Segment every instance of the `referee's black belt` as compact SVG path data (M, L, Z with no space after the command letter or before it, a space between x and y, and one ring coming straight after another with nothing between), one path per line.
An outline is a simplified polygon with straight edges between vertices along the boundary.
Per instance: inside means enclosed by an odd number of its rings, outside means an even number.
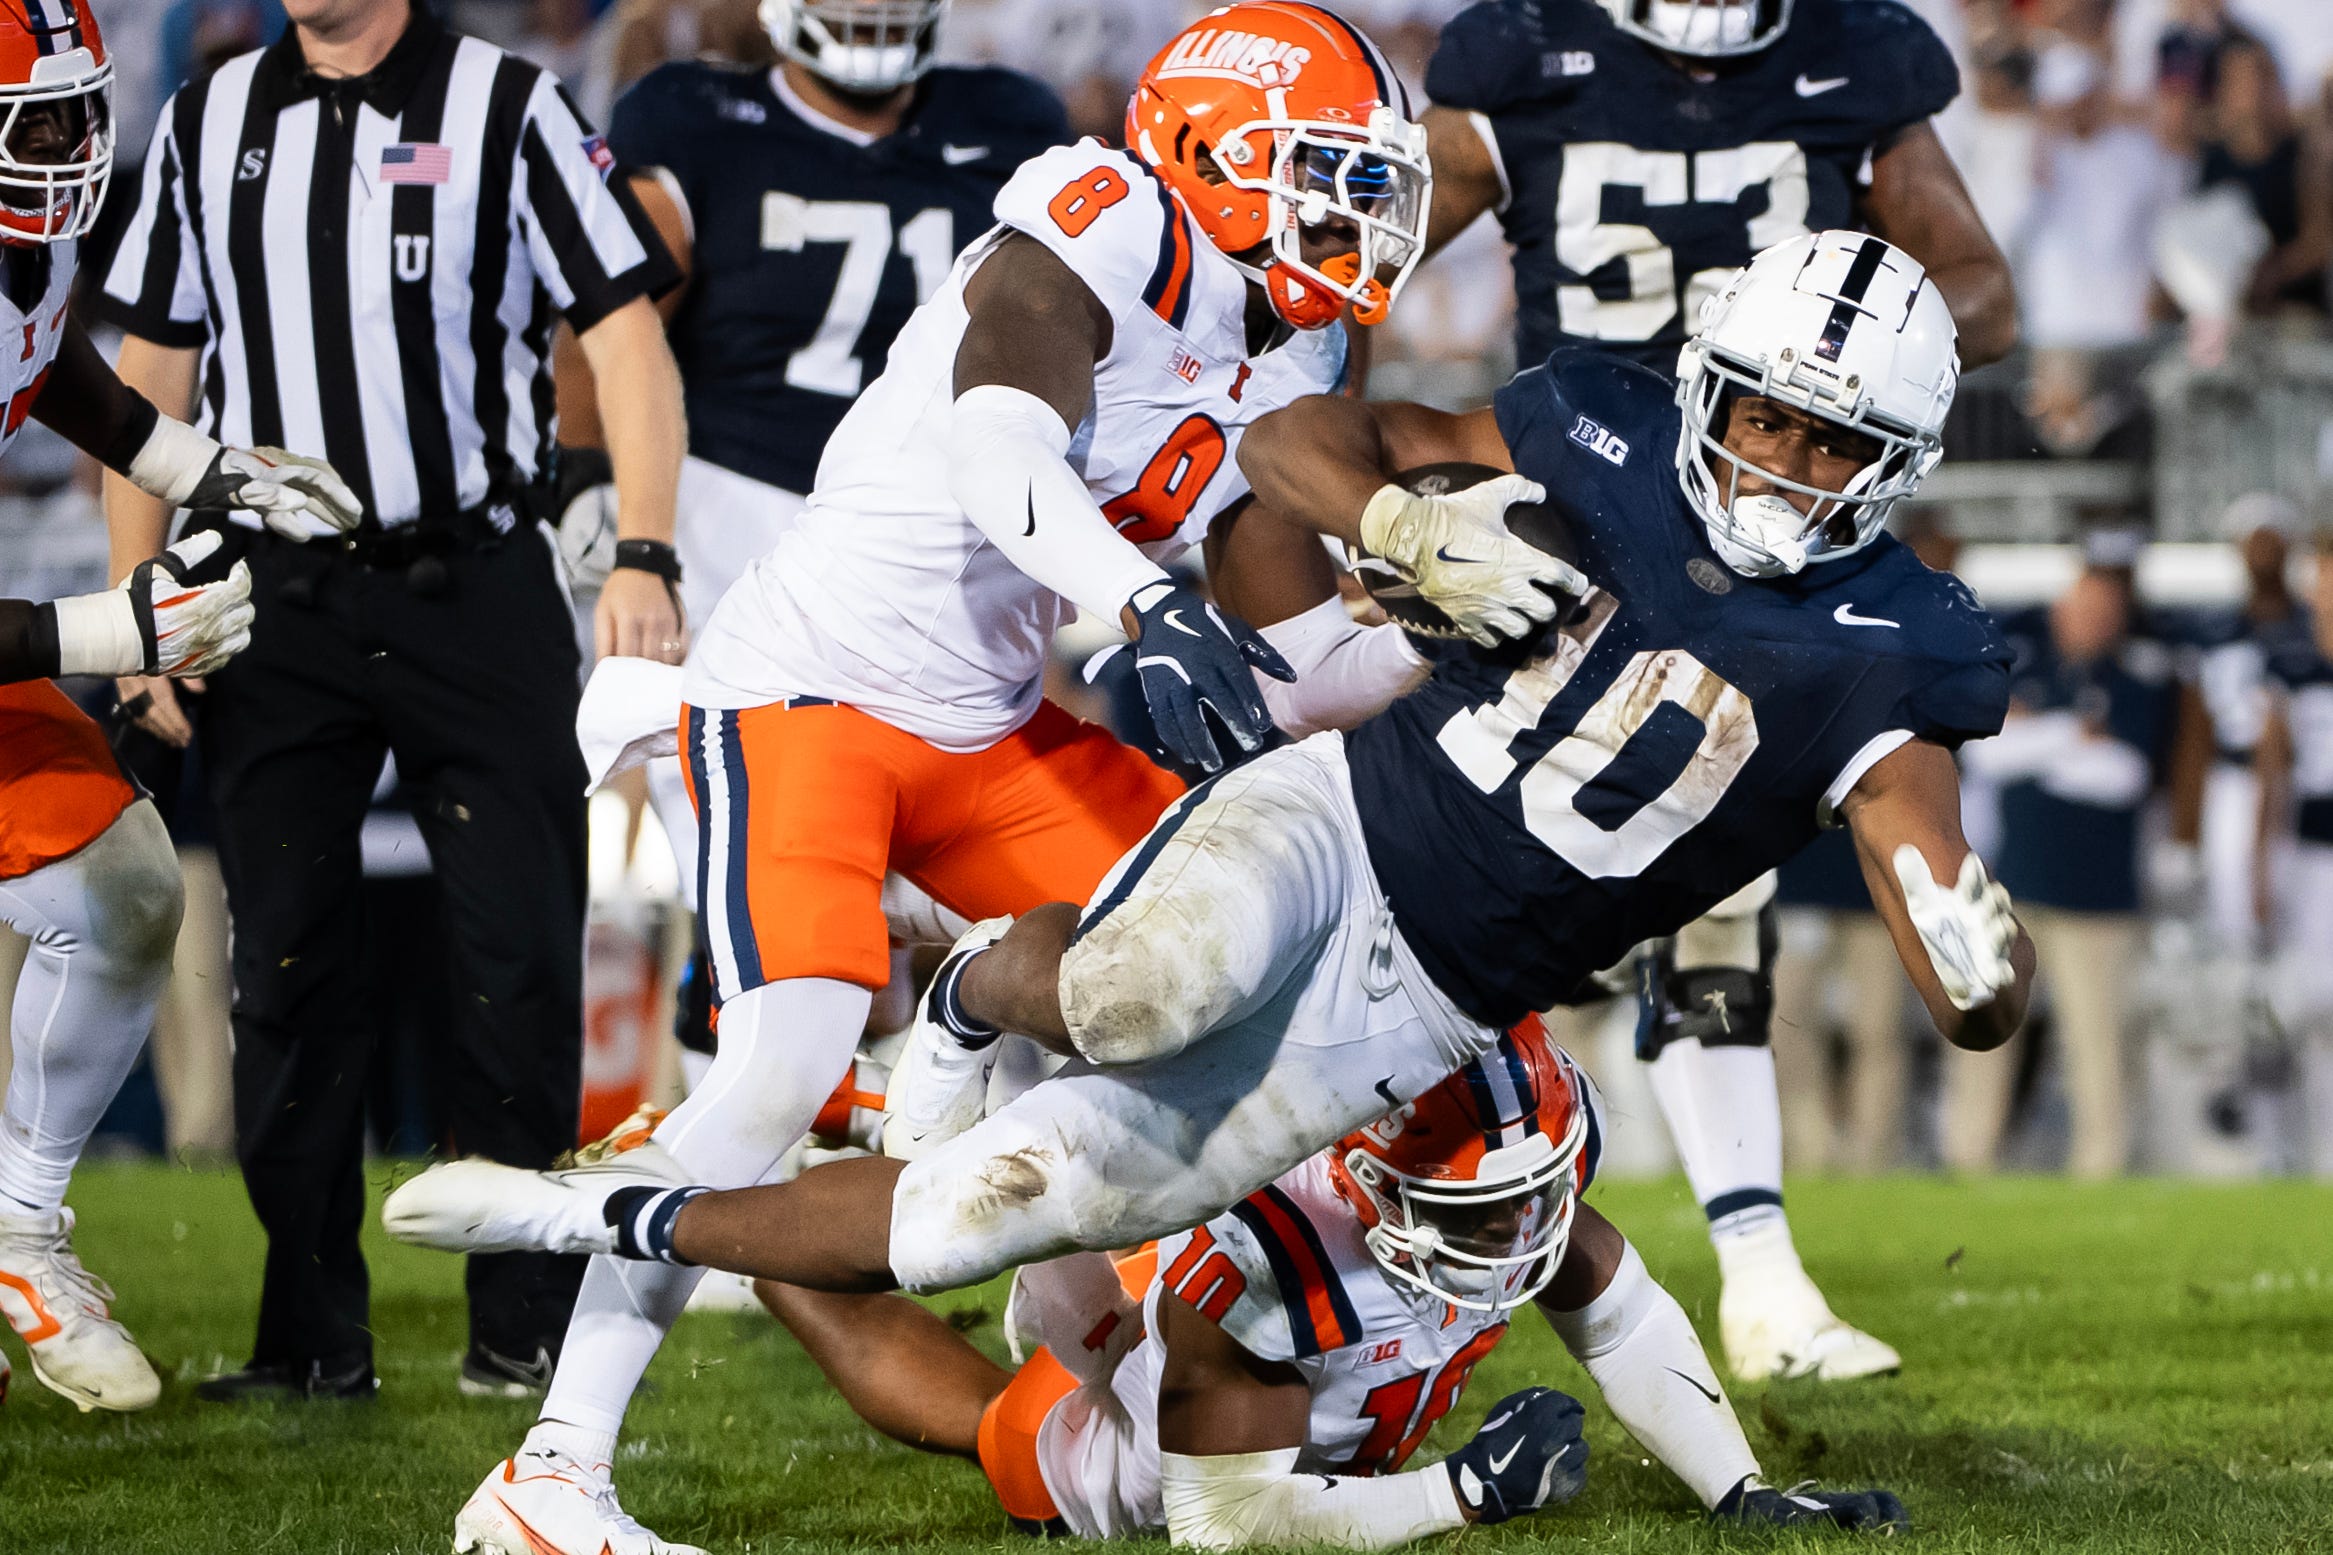
M335 540L309 541L309 549L335 552L360 565L377 569L404 569L423 559L487 548L500 543L522 526L531 523L529 504L496 497L450 515L428 514L393 526L377 527L367 523Z

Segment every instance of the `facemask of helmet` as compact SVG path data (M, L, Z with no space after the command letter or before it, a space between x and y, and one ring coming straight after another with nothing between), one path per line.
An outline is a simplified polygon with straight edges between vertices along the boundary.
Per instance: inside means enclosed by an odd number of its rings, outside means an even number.
M114 133L109 104L111 66L85 47L38 59L25 85L0 86L0 241L49 242L82 237L94 226L103 202L113 165Z
M1576 1160L1585 1140L1586 1109L1575 1108L1567 1136L1558 1142L1539 1132L1483 1156L1472 1179L1412 1176L1364 1148L1347 1149L1340 1161L1344 1180L1367 1199L1374 1220L1364 1240L1387 1277L1441 1303L1492 1314L1521 1306L1546 1286L1563 1260L1576 1208Z
M800 64L836 88L851 93L880 94L917 80L932 64L938 27L949 0L761 0L758 15L780 56Z
M1265 258L1233 257L1233 263L1265 289L1278 316L1298 329L1318 329L1336 321L1349 305L1363 325L1381 322L1422 257L1431 178L1423 127L1382 106L1359 128L1324 120L1258 120L1243 126L1212 151L1228 186L1268 196L1272 211ZM1314 263L1305 256L1306 238L1350 241L1351 249Z
M1793 0L1601 0L1617 28L1665 51L1702 59L1727 58L1759 52L1773 43L1788 26Z

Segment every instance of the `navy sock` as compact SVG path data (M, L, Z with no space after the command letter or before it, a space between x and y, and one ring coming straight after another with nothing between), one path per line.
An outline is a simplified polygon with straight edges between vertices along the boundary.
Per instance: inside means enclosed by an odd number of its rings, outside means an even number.
M603 1208L605 1222L615 1231L615 1254L628 1259L690 1266L690 1261L675 1253L672 1243L673 1227L680 1209L690 1200L712 1190L701 1186L666 1188L642 1185L619 1189L610 1195Z
M960 1001L960 983L965 970L977 957L977 953L949 961L936 977L930 995L930 1010L941 1026L966 1050L979 1051L994 1043L1000 1034L1000 1029L975 1019L964 1010Z

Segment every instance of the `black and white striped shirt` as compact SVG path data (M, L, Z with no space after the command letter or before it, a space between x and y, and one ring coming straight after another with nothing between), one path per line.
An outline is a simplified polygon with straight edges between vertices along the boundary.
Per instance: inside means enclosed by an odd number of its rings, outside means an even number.
M105 281L105 310L130 333L164 345L200 346L200 426L225 443L323 453L364 501L369 521L389 526L515 498L546 470L555 428L548 341L558 314L580 333L626 302L669 287L679 274L605 151L554 76L485 42L445 31L416 4L412 24L384 61L365 77L334 81L308 72L293 31L271 48L237 57L177 92L164 108L145 167L139 205Z

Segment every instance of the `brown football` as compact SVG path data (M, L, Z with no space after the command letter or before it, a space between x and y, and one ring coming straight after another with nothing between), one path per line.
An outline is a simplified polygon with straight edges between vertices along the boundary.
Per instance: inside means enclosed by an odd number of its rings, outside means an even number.
M1389 617L1415 636L1457 640L1463 637L1446 615L1383 559L1349 548L1348 563L1371 597ZM1580 555L1568 521L1549 502L1512 504L1505 515L1509 530L1529 543L1576 566ZM1440 495L1469 488L1507 473L1490 466L1454 460L1422 466L1398 474L1393 479L1407 490L1422 495Z

